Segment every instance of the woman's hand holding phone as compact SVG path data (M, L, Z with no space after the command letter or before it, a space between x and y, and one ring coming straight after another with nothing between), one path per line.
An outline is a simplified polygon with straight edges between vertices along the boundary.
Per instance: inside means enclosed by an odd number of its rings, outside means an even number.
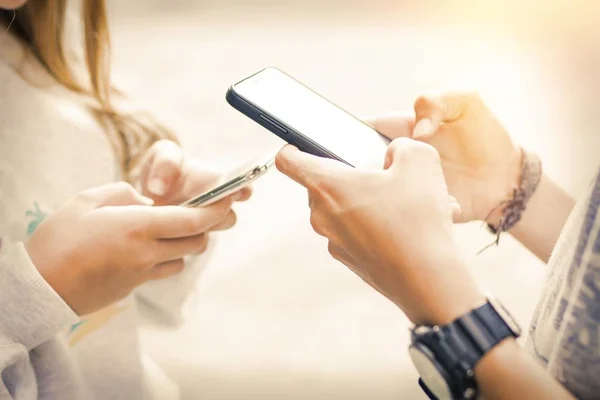
M502 216L502 204L513 196L513 190L520 185L522 153L507 131L477 94L461 93L442 93L423 96L417 99L414 105L414 114L392 114L369 121L376 130L392 139L399 137L408 137L430 144L439 152L444 173L450 194L456 198L460 204L462 212L456 222L486 219L496 225ZM512 235L542 260L547 262L575 203L573 198L562 188L544 175L541 180L518 224L510 230Z
M401 113L391 114L368 120L374 129L391 139L402 137L408 137L430 144L439 152L445 177L451 194L460 204L462 211L456 222L463 222L485 219L491 211L512 196L513 189L518 186L521 169L521 152L506 130L478 95L470 93L444 93L421 96L414 103L414 113ZM488 216L493 223L500 218L501 210L497 209L496 214Z
M196 209L176 206L151 207L152 200L140 195L131 185L121 182L84 191L61 207L37 228L25 245L31 260L44 278L77 314L82 315L98 310L126 296L136 287L146 281L165 278L181 271L184 266L182 259L186 255L204 251L207 245L207 232L219 228L231 213L232 198L226 198L210 206Z
M415 324L443 324L468 311L485 299L474 282L452 238L452 218L460 213L459 207L449 196L437 151L431 146L401 137L390 144L383 169L375 170L352 168L337 161L313 156L289 146L282 150L277 159L277 166L280 171L306 188L308 192L312 226L317 233L327 238L331 255L347 266L367 283L398 305Z
M210 188L218 181L221 175L207 168L196 160L186 159L180 146L170 140L162 140L155 143L148 152L141 166L140 183L142 194L154 200L156 205L177 205ZM226 217L214 230L222 230L231 228L236 223L236 216L234 211L230 210ZM230 196L233 201L245 201L250 198L252 191L251 187L246 187L234 193Z
M181 148L172 141L159 141L151 148L141 166L140 183L142 194L138 193L132 186L124 182L107 185L85 191L68 202L41 224L25 245L34 264L44 278L75 312L81 315L96 311L126 296L136 287L147 281L165 278L180 272L184 267L183 256L204 252L208 243L208 232L229 229L235 224L236 216L231 207L234 201L244 201L251 196L251 188L245 188L209 206L198 208L184 208L175 205L206 189L218 179L219 175L195 162L184 159Z

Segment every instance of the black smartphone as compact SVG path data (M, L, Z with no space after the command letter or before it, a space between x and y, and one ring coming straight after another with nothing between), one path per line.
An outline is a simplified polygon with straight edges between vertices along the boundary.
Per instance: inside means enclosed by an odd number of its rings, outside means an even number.
M369 126L360 120L277 68L268 67L231 86L227 93L226 98L229 104L236 109L287 142L296 146L301 150L317 156L326 157L338 160L351 166L363 168L382 167L389 141Z

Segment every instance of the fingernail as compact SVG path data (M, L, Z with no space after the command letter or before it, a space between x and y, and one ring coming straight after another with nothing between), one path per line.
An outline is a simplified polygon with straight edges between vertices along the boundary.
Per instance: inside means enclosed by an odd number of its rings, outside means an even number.
M232 194L232 199L233 201L237 201L241 199L241 191L238 191Z
M140 199L142 203L148 206L152 206L154 204L154 200L148 197L141 195L140 194Z
M416 122L413 132L413 138L418 138L430 135L434 133L435 128L432 122L429 118L423 118Z
M164 196L166 193L167 188L166 185L163 180L162 180L158 178L152 178L148 183L148 190L152 193L157 196Z

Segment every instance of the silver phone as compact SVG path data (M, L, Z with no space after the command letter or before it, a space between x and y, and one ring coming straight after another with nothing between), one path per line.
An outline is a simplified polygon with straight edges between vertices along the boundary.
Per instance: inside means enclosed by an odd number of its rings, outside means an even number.
M248 163L221 177L215 185L210 189L179 205L181 206L188 207L198 207L207 206L216 202L244 188L265 174L274 164L275 158L274 156L265 161L255 161Z

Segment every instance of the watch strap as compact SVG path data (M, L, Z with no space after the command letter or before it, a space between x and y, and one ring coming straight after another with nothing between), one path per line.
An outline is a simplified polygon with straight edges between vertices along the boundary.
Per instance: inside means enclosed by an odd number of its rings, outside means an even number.
M455 325L465 333L473 344L479 354L479 358L503 340L509 337L515 337L515 334L490 302L486 302L484 305L461 317L455 321Z
M437 361L446 371L451 381L447 383L458 398L476 398L477 388L473 369L485 354L507 337L518 337L518 332L514 332L494 306L488 301L483 305L460 317L451 323L446 325L433 328L419 340L433 352ZM420 380L419 384L423 389L430 399L436 399L435 395L429 390L424 382Z

